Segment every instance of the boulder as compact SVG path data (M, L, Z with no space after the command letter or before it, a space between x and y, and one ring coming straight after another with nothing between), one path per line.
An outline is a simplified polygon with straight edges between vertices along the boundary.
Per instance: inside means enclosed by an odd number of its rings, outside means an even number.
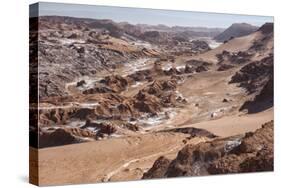
M193 73L195 71L195 67L191 65L188 65L188 63L185 67L185 73Z
M225 98L221 101L224 103L229 102L229 100Z
M84 80L80 80L82 81L77 82L76 87L80 87L85 85L86 83L86 81Z
M204 67L206 66L200 65L202 66L198 66L195 70L197 73L202 72L208 71L208 68Z

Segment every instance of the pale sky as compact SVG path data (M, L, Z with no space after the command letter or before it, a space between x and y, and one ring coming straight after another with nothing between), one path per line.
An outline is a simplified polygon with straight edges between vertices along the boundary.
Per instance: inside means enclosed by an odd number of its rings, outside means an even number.
M182 11L166 10L152 9L134 8L130 8L107 6L84 5L78 4L71 4L55 3L39 2L39 15L41 16L50 15L65 16L85 18L104 19L110 19L116 22L128 22L132 24L145 24L154 25L163 24L169 26L192 26L209 27L214 28L218 27L221 28L225 28L229 27L232 23L248 23L253 25L260 26L267 22L273 22L273 17L269 16L260 16L246 15L230 14L210 13L202 12Z

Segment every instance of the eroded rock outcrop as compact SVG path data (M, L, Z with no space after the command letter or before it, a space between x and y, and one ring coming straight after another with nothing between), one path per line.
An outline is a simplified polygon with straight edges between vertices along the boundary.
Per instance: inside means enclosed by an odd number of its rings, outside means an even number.
M110 89L112 88L110 88L106 86L96 86L96 87L84 90L82 93L87 95L88 94L103 93L114 93L117 91Z
M141 81L150 80L150 79L152 76L153 72L151 70L147 69L145 70L143 70L137 71L127 76L130 78L134 80L135 81Z
M87 128L91 127L89 128L94 128L96 133L98 136L101 135L105 134L110 135L116 132L117 130L117 129L113 124L107 123L98 123L92 122L88 119L85 124L80 128L84 129Z
M244 64L248 62L250 62L251 58L253 55L253 54L247 51L231 52L224 50L223 49L222 53L217 54L216 56L218 60L218 64L226 64L230 65L229 63L233 64L231 65L233 66L239 64Z
M125 78L119 75L113 75L111 76L106 76L104 79L100 80L100 83L102 83L108 86L112 90L116 92L119 92L125 90L129 83L129 81Z
M269 56L262 59L263 60L253 62L248 64L244 66L233 76L232 77L230 82L228 83L239 83L240 87L244 87L250 93L252 93L265 84L269 78L273 75L273 56L271 53Z
M77 108L73 107L63 107L63 106L60 108L54 108L50 107L50 108L47 107L44 109L39 110L39 121L40 125L44 125L61 124L65 124L72 114L74 114L77 110Z
M252 100L247 101L241 106L240 111L247 109L248 113L254 113L265 110L273 106L274 104L274 97L273 82L273 78L271 77L263 87L258 95L256 95Z
M232 68L234 68L234 66L229 64L222 64L218 67L217 71L224 71L228 70Z
M262 128L253 133L247 133L245 137L242 140L240 145L236 147L231 151L229 155L224 156L224 157L217 160L209 166L208 170L210 174L235 173L246 172L273 171L273 138L274 140L273 133L273 121L263 124Z
M160 178L161 178L165 176L165 173L167 170L171 161L171 160L168 159L163 156L160 157L156 160L151 168L148 172L144 173L143 177L141 178L145 179Z
M214 134L204 129L197 128L191 127L186 127L182 128L176 128L167 130L167 131L172 132L179 132L190 135L190 138L199 137L204 137L212 139L212 138L216 138L217 136Z
M143 91L148 93L149 94L154 95L159 97L162 93L166 91L175 90L177 86L177 81L175 80L157 80L155 81L147 87L148 88L143 89Z
M58 146L62 145L73 144L83 142L83 139L79 138L78 136L94 137L94 135L92 133L83 131L84 130L78 130L78 128L75 129L77 130L74 130L66 128L59 128L52 131L39 131L39 146L40 148Z
M210 69L208 68L211 64L205 61L197 60L189 60L185 62L185 68L184 72L187 73L202 72L207 71Z
M150 114L155 115L162 110L162 106L158 98L152 95L150 95L144 92L140 91L134 98L137 100L134 100L134 108L141 112L145 113L149 113Z
M273 61L273 56L271 53L269 56L262 59L263 60L253 62L246 65L241 68L239 72L232 76L230 83L239 83L239 86L245 88L249 95L251 95L251 100L247 101L241 106L240 110L246 109L249 113L258 112L264 110L273 106L273 66L274 68Z
M273 171L273 121L272 121L265 124L259 129L254 132L247 133L245 136L238 136L227 138L221 138L210 141L204 142L194 145L187 145L181 150L179 152L176 158L172 161L166 160L162 157L156 160L152 168L147 171L143 176L144 179L169 177L192 176L214 174L237 173L259 171Z

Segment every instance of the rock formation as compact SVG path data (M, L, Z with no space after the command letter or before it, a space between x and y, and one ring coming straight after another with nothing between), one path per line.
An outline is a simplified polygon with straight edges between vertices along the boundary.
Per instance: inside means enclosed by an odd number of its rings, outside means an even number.
M216 139L212 141L196 144L198 145L187 145L181 150L179 152L177 156L174 160L168 160L163 157L158 158L150 169L143 176L144 179L186 176L199 176L211 174L218 174L235 173L259 171L269 171L273 170L273 121L264 124L261 128L254 132L250 132L243 136L229 137L231 138Z

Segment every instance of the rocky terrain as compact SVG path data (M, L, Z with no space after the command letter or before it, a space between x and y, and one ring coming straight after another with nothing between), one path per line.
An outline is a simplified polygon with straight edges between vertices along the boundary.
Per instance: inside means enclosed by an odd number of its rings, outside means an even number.
M171 51L171 54L194 53L208 50L209 46L206 42L194 40L195 41L189 41L184 31L180 32L169 31L147 31L146 27L144 28L135 26L132 30L128 25L122 24L118 24L110 20L104 20L82 19L66 17L47 17L39 17L38 54L40 64L39 77L40 81L39 90L39 94L40 98L54 96L58 95L63 96L67 95L64 90L64 84L78 78L85 76L94 76L97 71L102 70L110 71L123 64L129 61L133 61L141 58L162 57L167 55L162 52ZM56 65L49 65L56 61Z
M273 23L268 23L243 36L238 31L236 37L212 48L209 42L224 30L201 28L136 25L123 22L119 23L109 20L104 20L51 16L30 19L31 26L38 26L39 32L31 32L30 42L38 48L38 57L34 52L30 54L31 64L35 72L37 67L39 79L38 93L34 93L33 99L39 98L39 105L36 104L36 100L31 100L30 111L31 119L30 134L39 137L39 155L40 185L49 185L71 183L99 182L184 176L263 171L273 170L273 68ZM36 151L31 147L31 153Z
M192 176L216 174L241 173L246 172L250 172L273 171L273 121L272 121L262 125L262 127L254 132L248 132L243 136L239 135L237 136L214 140L194 145L186 145L183 149L179 151L175 159L171 160L162 156L155 161L152 167L143 175L143 179L171 177L186 176Z

